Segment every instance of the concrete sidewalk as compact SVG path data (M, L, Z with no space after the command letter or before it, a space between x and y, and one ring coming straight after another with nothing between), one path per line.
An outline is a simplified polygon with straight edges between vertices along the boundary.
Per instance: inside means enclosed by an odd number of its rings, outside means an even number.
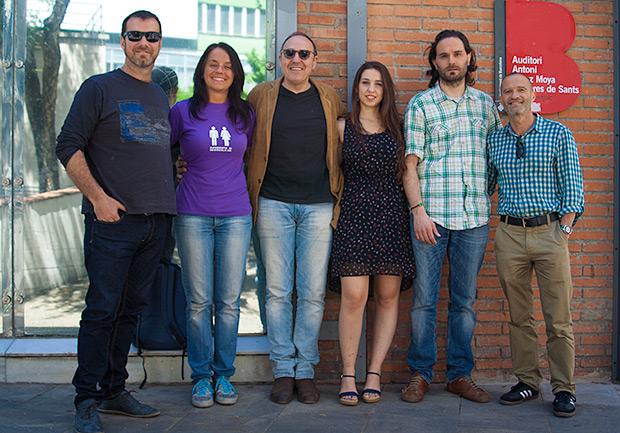
M314 405L305 405L295 401L288 405L279 405L271 402L268 397L270 387L266 385L238 385L239 400L236 405L227 407L216 405L207 409L195 409L190 402L191 386L187 384L171 385L154 385L134 393L135 397L158 408L162 415L148 420L101 414L106 433L152 432L156 433L215 432L267 432L271 433L336 432L348 433L391 432L481 432L485 433L520 432L591 433L620 431L620 385L608 383L578 383L577 388L577 413L573 418L561 419L552 415L551 406L553 398L548 384L544 384L541 398L515 406L503 406L498 403L499 396L508 390L512 384L490 384L483 387L491 394L492 402L484 404L472 403L447 392L443 384L433 384L430 391L420 404L403 403L398 396L402 385L385 385L380 403L374 404L361 403L353 408L340 405L337 398L338 385L319 385L322 395L320 402ZM12 433L33 432L73 432L73 387L68 385L14 384L0 384L0 432Z

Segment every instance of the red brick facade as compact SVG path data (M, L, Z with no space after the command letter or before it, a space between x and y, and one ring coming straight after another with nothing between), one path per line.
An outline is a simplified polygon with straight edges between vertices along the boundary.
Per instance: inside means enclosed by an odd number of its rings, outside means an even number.
M573 13L576 24L576 39L567 54L577 62L582 76L581 94L574 105L565 111L547 116L569 126L577 139L585 183L586 214L578 223L570 243L574 289L572 306L576 348L576 377L592 379L609 379L611 374L613 241L613 158L614 135L613 114L613 5L611 0L593 0L585 2L554 0ZM425 49L440 30L451 28L465 32L477 52L479 68L476 87L491 94L494 90L494 0L367 0L368 24L368 59L381 61L389 68L396 82L401 112L413 95L427 88ZM492 228L483 267L478 278L477 327L473 343L476 362L474 376L483 381L493 380L512 381L508 327L508 308L496 275ZM347 0L298 1L298 27L316 39L319 52L319 64L314 76L332 84L346 102ZM383 370L383 382L405 382L409 375L405 360L409 341L409 313L412 296L411 291L402 293L397 333ZM317 369L317 378L335 380L340 373L340 357L337 339L320 341L321 361ZM445 346L448 296L444 277L438 310L438 359L435 380L445 381ZM324 322L337 322L339 297L328 292ZM539 302L536 302L541 359L546 368L544 323ZM371 347L372 327L367 328L367 350ZM372 305L368 313L368 325L372 323ZM497 226L497 217L492 216L491 227Z

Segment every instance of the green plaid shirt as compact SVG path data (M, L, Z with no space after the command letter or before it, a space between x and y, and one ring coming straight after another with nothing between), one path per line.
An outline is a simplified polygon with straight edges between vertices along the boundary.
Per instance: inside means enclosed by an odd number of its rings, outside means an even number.
M490 215L490 204L487 192L487 170L486 143L487 135L501 127L501 122L493 100L486 94L467 85L464 96L459 100L448 98L438 85L413 97L408 104L404 118L404 130L407 148L405 154L414 154L421 160L417 166L422 198L427 213L434 222L449 230L460 230L476 228L488 223Z

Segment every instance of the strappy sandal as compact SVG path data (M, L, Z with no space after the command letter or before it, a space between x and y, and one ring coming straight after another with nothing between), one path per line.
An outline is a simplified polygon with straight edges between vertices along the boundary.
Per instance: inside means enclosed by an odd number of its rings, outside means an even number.
M359 399L359 395L357 391L347 391L339 393L339 402L344 405L350 406L354 406L358 404ZM346 378L351 378L355 379L355 375L341 375L341 379Z
M379 390L374 389L370 388L367 388L363 390L361 398L366 403L374 403L379 401L381 396L381 391ZM367 375L375 375L381 377L381 373L372 372L368 372Z

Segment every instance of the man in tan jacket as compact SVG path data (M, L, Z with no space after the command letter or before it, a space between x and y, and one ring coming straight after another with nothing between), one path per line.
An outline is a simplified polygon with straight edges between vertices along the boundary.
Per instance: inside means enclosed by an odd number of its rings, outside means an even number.
M255 223L266 270L266 306L267 332L270 344L270 358L275 362L274 371L275 380L269 398L276 403L286 404L291 401L296 387L299 401L306 403L316 403L321 395L314 384L314 365L319 362L318 339L323 313L327 269L331 246L332 230L331 223L338 218L338 200L343 180L337 157L338 142L337 117L344 112L344 107L333 88L309 78L317 63L317 53L315 43L305 33L295 32L284 41L279 57L283 78L263 83L252 90L247 99L256 111L256 124L249 166L248 185ZM293 315L292 296L294 285L297 293L297 310Z

